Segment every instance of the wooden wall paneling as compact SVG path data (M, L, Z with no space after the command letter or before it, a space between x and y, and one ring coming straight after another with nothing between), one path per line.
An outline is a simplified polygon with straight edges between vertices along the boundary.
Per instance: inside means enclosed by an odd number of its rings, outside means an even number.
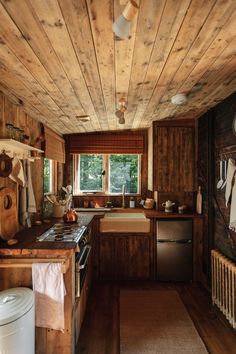
M80 97L84 109L83 114L86 114L86 106L90 106L90 114L93 118L93 120L87 124L96 129L100 130L100 125L87 87L72 44L60 7L57 0L51 0L44 3L33 0L31 4L36 11L37 8L37 15L41 23L43 28L49 39L54 50L66 72L69 79L74 90Z
M205 277L208 282L208 286L210 284L209 280L211 272L211 268L210 251L213 247L213 234L214 226L213 228L214 221L213 216L212 193L213 192L212 183L215 183L212 181L213 173L212 168L214 167L211 161L214 160L212 153L213 153L212 147L213 143L212 130L213 118L209 112L199 119L198 124L198 183L201 187L203 199L203 212L204 216L203 229L203 235L201 255L199 253L198 269Z
M1 92L0 90L0 138L4 138L5 136L5 127L4 110L4 96Z
M153 149L153 176L154 190L158 190L158 209L163 211L162 203L169 199L176 203L175 208L177 212L178 205L185 204L187 205L189 210L195 211L195 203L194 192L196 188L195 170L196 166L195 145L195 121L186 120L178 121L168 121L154 122Z
M234 50L235 46L235 34L236 4L234 0L207 0L183 0L179 1L167 0L147 0L137 1L139 8L133 20L129 39L119 42L111 30L113 21L119 16L126 5L125 1L113 0L98 1L87 0L67 2L63 0L52 0L45 2L34 0L23 0L19 2L1 0L0 7L1 36L0 41L1 83L9 97L15 96L23 101L29 115L37 118L62 134L67 133L149 127L152 121L167 118L197 117L235 90L234 74L235 62ZM119 124L114 113L117 108L117 100L121 95L126 97L128 109L125 126ZM170 97L177 92L187 93L189 99L186 105L176 107L171 104ZM92 120L87 123L80 123L75 116L89 114Z
M23 82L26 87L28 87L41 103L42 106L46 104L51 113L56 115L59 118L65 114L55 102L53 93L51 92L52 98L48 93L37 81L34 77L24 66L6 45L0 45L0 52L1 62L10 72L10 68L13 76ZM57 99L60 103L64 100L62 96L60 99L60 102L58 98ZM70 121L66 124L71 128Z
M88 85L91 97L93 98L93 102L97 112L101 129L106 131L108 122L107 112L105 108L103 94L100 80L99 79L99 72L94 49L91 27L90 24L87 10L86 1L84 0L76 2L75 1L67 2L59 0L59 2L62 12L64 18L76 53L87 85Z
M172 81L176 72L179 68L183 60L187 54L192 45L196 38L199 32L199 27L198 29L194 26L194 22L202 26L204 23L214 3L214 0L211 0L206 3L204 0L193 0L185 16L177 36L170 54L167 59L164 67L154 91L147 108L145 112L145 115L151 116L153 113L155 117L156 101L159 97L160 100L164 94L166 89ZM189 27L191 27L192 31L189 31ZM166 18L168 19L168 15Z
M129 84L131 76L131 71L133 60L133 54L135 42L136 37L135 36L138 18L140 19L139 10L132 21L131 32L128 40L124 41L115 40L114 52L115 56L115 75L116 79L115 82L116 102L115 102L118 107L118 102L121 97L123 97L128 101ZM117 19L120 15L124 8L121 4L119 0L114 0L114 19ZM132 122L129 117L134 114L132 106L128 106L128 110L125 115L125 122L126 128L132 128ZM117 129L120 127L117 119ZM137 1L138 7L139 5L139 1ZM144 52L143 50L142 56Z
M148 130L148 181L147 188L149 191L153 191L153 162L154 164L153 157L153 123L150 128Z
M148 84L148 82L144 82L145 75L152 51L155 40L156 32L158 28L164 5L164 1L162 0L157 3L155 0L149 1L145 0L140 2L140 8L134 20L134 30L137 25L136 33L136 37L132 36L131 40L135 40L135 45L133 46L132 59L132 67L130 75L126 79L126 83L128 90L128 111L126 115L130 128L137 128L138 124L133 120L137 113L137 108L142 98L141 92L142 90L142 86ZM123 61L121 57L115 56L119 66L119 60ZM118 80L119 83L122 78L124 82L124 76L122 75ZM123 43L115 45L124 48Z
M102 4L98 1L86 0L87 5L89 13L90 23L92 31L97 60L101 83L104 94L104 99L107 115L109 117L108 124L109 129L113 130L117 128L117 119L114 114L116 105L115 98L115 73L114 42L114 38L113 33L111 29L113 20L113 8L111 2L107 0L103 1Z
M167 0L163 9L162 15L153 47L150 59L148 64L143 86L140 95L141 100L137 103L139 104L134 120L134 127L138 127L138 123L140 122L141 126L146 126L145 122L148 119L147 110L150 99L154 92L154 88L159 89L159 80L167 59L170 53L177 36L177 30L181 25L190 4L190 0L186 0L179 2L174 2L171 0ZM158 102L158 106L162 106L162 102ZM141 111L146 113L140 116ZM155 0L155 4L159 6L159 5ZM155 76L152 74L155 73Z
M16 53L19 59L23 56L22 60L26 63L30 57L33 64L35 61L34 55L37 54L39 61L36 60L36 65L40 61L45 67L52 79L53 80L47 80L49 84L55 82L58 88L69 100L74 113L71 117L74 127L78 127L80 131L84 131L83 126L80 126L76 119L74 118L75 114L84 114L84 112L80 102L77 97L72 86L68 79L62 66L40 24L40 22L32 12L32 7L30 3L25 0L19 4L13 3L4 3L4 6L7 11L14 20L15 24L10 21L10 17L6 14L3 7L1 13L4 17L0 19L5 21L4 32L4 39L11 49L17 47ZM62 102L62 109L66 109L69 104L64 102L65 98ZM30 46L26 42L30 40ZM19 47L16 43L20 42ZM19 14L24 14L24 16L20 16ZM45 78L45 74L41 76ZM34 35L31 34L33 30ZM31 53L32 49L34 53Z
M222 28L227 29L231 29L228 33L228 40L227 45L230 41L230 36L232 28L235 22L235 13L232 19L232 14L235 9L235 4L231 2L226 3L222 1L214 4L209 15L203 25L196 39L176 72L174 77L168 88L168 89L163 97L163 102L169 101L170 97L171 97L179 92L189 92L194 86L190 87L191 81L193 85L200 80L200 82L204 67L204 71L209 67L213 60L221 53L224 40L227 37L223 35ZM162 108L162 112L158 111L160 119L170 112L170 107L166 110ZM188 79L183 82L182 77L188 77ZM173 110L170 114L171 116L175 110L175 107L173 105ZM201 60L204 55L204 64ZM199 83L198 90L202 89L201 88ZM200 61L202 65L198 65ZM194 94L194 88L192 93ZM205 53L208 51L209 54Z
M0 134L1 138L6 138L6 131L5 124L9 122L10 123L17 127L24 129L24 131L30 138L30 144L34 145L36 139L40 134L41 130L39 122L35 120L25 113L22 106L13 104L5 95L1 94L0 97L0 121L1 127ZM42 204L43 192L43 159L33 161L35 162L31 164L32 180L33 186L36 202L37 212L40 213ZM0 187L9 187L13 189L18 194L17 184L9 178L0 178Z
M157 127L157 158L156 162L158 167L157 180L158 185L156 185L157 190L165 192L170 191L192 191L194 188L194 162L195 164L193 147L194 137L194 128L161 127Z
M230 211L230 204L227 208L225 205L225 198L224 194L225 190L217 189L216 186L219 179L219 165L221 157L222 159L231 157L235 159L236 155L235 153L223 155L221 154L227 146L236 145L236 138L232 130L232 124L236 111L236 106L235 102L236 98L236 94L233 94L223 102L214 107L211 111L214 123L213 129L214 135L214 146L213 144L214 162L212 167L213 173L212 183L213 187L212 193L214 198L213 202L215 216L213 220L214 228L214 246L217 248L227 256L236 260L236 233L228 230Z
M190 77L192 79L188 81L181 87L182 92L190 92L190 101L183 107L177 107L172 111L171 115L179 114L183 114L190 111L195 111L195 115L196 117L200 116L201 109L206 109L213 106L234 91L235 83L229 86L226 76L230 75L230 83L235 76L234 74L236 59L235 61L234 51L236 43L235 35L229 44L225 39L227 36L223 29L221 34L217 37L213 45L209 50L209 67L203 59L198 66L197 64ZM218 53L215 49L219 43L222 43L226 46L218 48L221 52ZM234 17L229 22L232 27L236 19L236 13L233 13ZM196 81L196 75L199 75L199 79L198 84L193 85Z

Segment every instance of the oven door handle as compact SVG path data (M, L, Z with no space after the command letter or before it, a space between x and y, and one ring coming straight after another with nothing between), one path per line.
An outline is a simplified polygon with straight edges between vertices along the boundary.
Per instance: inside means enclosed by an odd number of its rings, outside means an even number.
M81 261L83 257L86 251L87 251L87 253L84 261L81 265L79 261L79 268L80 270L85 268L86 265L88 260L89 255L91 251L91 247L92 248L90 245L86 245L84 248L83 252L80 259Z

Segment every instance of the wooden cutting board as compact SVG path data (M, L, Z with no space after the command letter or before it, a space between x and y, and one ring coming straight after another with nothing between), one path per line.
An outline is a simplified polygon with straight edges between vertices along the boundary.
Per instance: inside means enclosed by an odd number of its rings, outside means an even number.
M2 188L0 191L0 237L5 240L9 240L9 239L13 238L18 230L17 209L16 198L16 194L13 189L9 188Z

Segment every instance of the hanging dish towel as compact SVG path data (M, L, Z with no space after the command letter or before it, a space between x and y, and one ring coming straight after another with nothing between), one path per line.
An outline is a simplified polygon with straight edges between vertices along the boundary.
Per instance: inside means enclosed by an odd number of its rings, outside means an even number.
M234 184L233 184L231 200L230 213L230 221L229 228L233 231L235 232L236 230L236 182L234 178Z
M233 178L236 170L235 162L234 160L230 158L228 161L228 165L226 181L226 188L225 192L226 208L228 205L228 203L231 195L232 189Z
M36 327L41 327L64 331L64 297L66 293L63 277L61 270L61 263L34 263L32 266L32 272L33 290L35 294Z
M14 157L12 161L12 171L8 178L10 178L21 186L24 187L25 183L25 180L23 167L21 162L18 158Z

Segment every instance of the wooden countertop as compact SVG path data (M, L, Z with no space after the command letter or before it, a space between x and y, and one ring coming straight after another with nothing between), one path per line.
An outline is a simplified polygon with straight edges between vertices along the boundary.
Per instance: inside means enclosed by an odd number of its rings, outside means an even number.
M18 243L11 246L5 241L0 239L0 256L9 256L44 257L48 256L52 257L69 256L73 254L76 251L77 245L75 242L39 242L35 239L56 223L64 221L62 219L52 218L50 223L34 226L28 229L25 229L17 233L14 238L18 240ZM82 213L84 214L79 216L79 221L81 224L86 226L90 224L93 218L97 213Z
M52 218L50 222L51 223L34 226L28 229L25 229L17 233L14 238L18 240L18 243L12 246L8 245L6 241L0 239L0 256L11 256L40 257L53 256L57 257L64 256L71 256L76 250L77 244L74 242L37 242L35 239L56 223L64 221L61 219ZM183 214L171 213L166 213L163 211L149 210L141 208L115 208L110 212L144 212L147 217L153 219L188 218L201 218L204 216L194 213ZM79 213L79 221L81 225L89 225L95 216L103 216L105 212L88 212L84 211Z

